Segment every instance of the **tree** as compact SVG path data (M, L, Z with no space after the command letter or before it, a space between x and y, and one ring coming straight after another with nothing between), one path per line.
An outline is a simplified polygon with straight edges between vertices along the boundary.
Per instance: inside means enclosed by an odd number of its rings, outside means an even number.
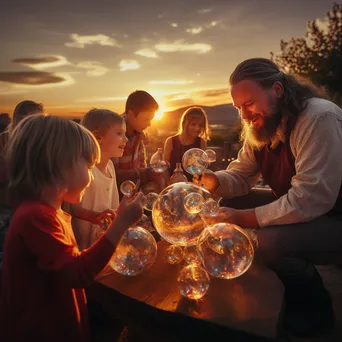
M293 38L288 41L281 40L280 46L281 52L278 56L271 52L271 59L275 61L284 71L288 72L309 78L314 84L325 87L332 100L342 105L342 4L335 3L331 11L327 13L327 17L323 20L318 19L308 22L307 27L307 32L305 37Z

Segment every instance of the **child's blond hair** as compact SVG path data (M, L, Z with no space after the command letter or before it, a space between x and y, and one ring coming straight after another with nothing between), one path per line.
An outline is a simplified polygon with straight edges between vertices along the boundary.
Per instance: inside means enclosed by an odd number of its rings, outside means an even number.
M209 136L209 126L207 116L204 110L200 107L189 107L183 114L180 121L180 125L178 133L179 135L183 133L182 132L186 130L192 120L196 118L203 118L204 122L204 127L202 131L199 135L199 137L203 139L204 141L208 141L210 139Z
M109 129L111 125L116 124L123 124L124 120L123 116L116 113L112 111L105 109L101 109L93 108L86 113L81 121L81 125L85 127L90 131L98 138L106 134L107 130Z
M11 133L7 150L8 170L10 194L15 201L31 198L39 198L44 187L48 185L63 185L68 172L78 161L82 157L92 166L100 160L100 148L94 136L87 129L76 123L56 116L38 115L40 114L27 117L18 124Z

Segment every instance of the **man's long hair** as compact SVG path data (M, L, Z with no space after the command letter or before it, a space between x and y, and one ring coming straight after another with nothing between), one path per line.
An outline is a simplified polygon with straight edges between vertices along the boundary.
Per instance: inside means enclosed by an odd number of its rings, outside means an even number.
M279 109L283 116L288 116L286 137L289 139L290 134L296 123L298 115L306 108L308 99L315 97L322 98L327 98L326 93L323 88L319 88L312 84L308 79L283 72L273 61L263 58L252 58L241 62L235 69L231 75L229 80L230 86L234 85L243 80L254 80L265 89L270 89L274 83L278 81L283 85L284 93L281 99L279 99Z

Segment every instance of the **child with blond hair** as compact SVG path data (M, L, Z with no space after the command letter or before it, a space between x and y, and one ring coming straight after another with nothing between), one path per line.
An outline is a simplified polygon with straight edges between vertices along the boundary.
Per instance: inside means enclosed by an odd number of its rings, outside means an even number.
M100 159L100 148L94 136L85 128L73 122L56 116L33 115L22 120L11 134L7 151L10 194L15 197L16 209L6 236L2 277L2 290L0 302L0 341L89 341L87 305L84 288L89 285L108 263L125 231L140 219L143 213L142 202L144 196L140 193L130 199L124 198L119 205L117 213L107 231L88 249L80 252L71 226L71 217L60 208L64 201L75 204L79 203L91 181L91 170Z
M92 176L93 180L90 185L86 190L80 204L70 206L73 217L73 227L80 250L90 247L99 237L103 231L102 225L107 216L110 220L119 204L119 197L116 179L115 169L111 159L122 156L127 140L126 134L126 124L122 116L109 110L93 108L85 114L80 124L91 131L97 140L101 150L101 158L97 164L92 168Z

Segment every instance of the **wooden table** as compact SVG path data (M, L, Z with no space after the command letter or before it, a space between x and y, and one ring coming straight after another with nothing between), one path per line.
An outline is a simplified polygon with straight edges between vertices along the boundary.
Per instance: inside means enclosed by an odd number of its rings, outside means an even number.
M262 341L271 340L276 338L283 301L283 286L274 273L256 261L245 275L233 280L211 279L210 289L205 297L197 301L191 301L181 296L177 284L177 278L182 265L169 265L165 259L165 251L168 245L165 241L158 242L158 255L155 263L150 269L141 275L133 277L124 276L114 272L98 279L101 295L98 297L111 315L127 319L133 324L138 323L144 327L151 326L167 335L174 334L178 336L175 340L180 341L180 336L192 341L202 337L214 341L225 336L230 341ZM160 341L167 341L163 337Z

